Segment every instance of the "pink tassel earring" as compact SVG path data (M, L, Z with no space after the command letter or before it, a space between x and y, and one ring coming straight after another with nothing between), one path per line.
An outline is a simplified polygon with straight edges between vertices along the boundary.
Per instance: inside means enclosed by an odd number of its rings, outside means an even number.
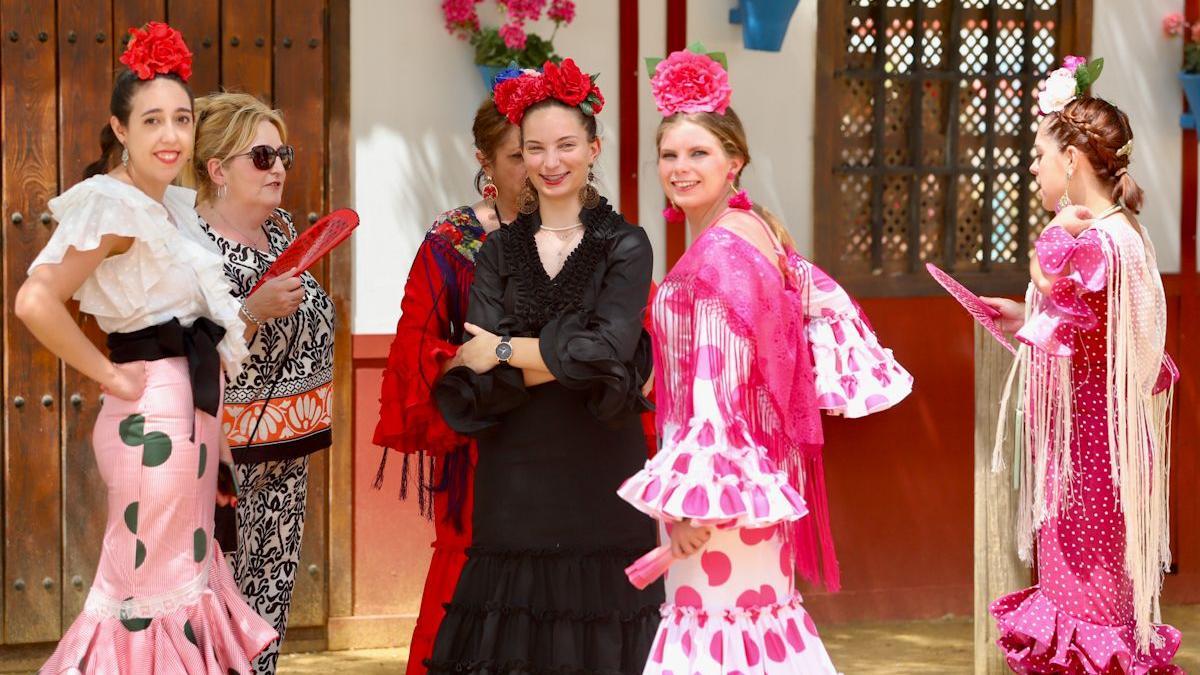
M667 224L672 225L679 225L685 223L686 219L685 213L672 202L668 202L669 206L663 210L663 216Z
M732 171L726 176L731 188L735 193L728 201L729 208L748 211L752 209L753 204L745 190L737 190L736 182L737 175Z

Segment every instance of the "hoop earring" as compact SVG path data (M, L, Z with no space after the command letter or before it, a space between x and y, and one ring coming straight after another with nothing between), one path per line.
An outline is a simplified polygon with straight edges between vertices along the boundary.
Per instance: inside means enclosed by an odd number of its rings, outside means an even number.
M123 146L120 158L122 166L128 168L129 158L129 154L127 148Z
M526 178L525 184L518 198L518 209L520 213L528 215L537 211L539 206L539 199L538 194L530 179Z
M494 203L498 197L498 188L494 183L492 177L484 173L484 182L481 189L482 198L487 201Z
M1058 210L1061 211L1072 204L1072 203L1069 197L1069 187L1072 176L1072 170L1069 166L1066 172L1066 182L1064 186L1064 191L1058 200L1057 203Z
M596 208L599 204L600 196L594 185L595 177L590 165L586 185L580 189L579 197L583 208L590 209Z

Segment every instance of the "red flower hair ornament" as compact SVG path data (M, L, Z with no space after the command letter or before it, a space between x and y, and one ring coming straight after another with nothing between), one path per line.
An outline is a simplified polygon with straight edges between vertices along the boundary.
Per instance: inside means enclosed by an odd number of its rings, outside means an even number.
M190 79L192 72L192 54L188 48L180 32L161 22L152 21L139 28L129 28L130 38L125 51L119 59L121 63L125 65L141 80L149 80L157 75L173 73L186 83Z
M520 124L526 111L530 106L548 99L555 99L571 107L576 107L586 115L594 116L602 111L605 101L595 82L597 75L590 75L581 71L572 59L568 58L557 64L547 60L542 71L525 70L518 76L503 81L495 86L494 99L497 109L514 124Z

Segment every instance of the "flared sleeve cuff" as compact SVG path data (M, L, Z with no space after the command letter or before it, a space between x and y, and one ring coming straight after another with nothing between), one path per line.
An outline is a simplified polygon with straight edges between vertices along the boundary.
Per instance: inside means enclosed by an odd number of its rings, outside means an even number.
M1089 229L1076 239L1059 226L1046 228L1035 244L1040 267L1047 273L1059 277L1052 284L1051 291L1016 334L1016 338L1021 342L1056 357L1068 357L1072 355L1076 335L1080 330L1087 331L1098 325L1099 319L1082 298L1085 293L1102 290L1107 285L1108 265L1097 230Z
M760 528L801 519L807 512L803 498L789 483L787 473L768 459L765 451L745 437L730 438L726 431L710 420L696 419L689 426L664 435L664 448L645 464L645 468L625 481L618 490L619 496L644 513L656 519L671 522L690 519L700 524L727 527Z
M518 407L528 399L521 371L502 364L485 373L479 374L464 366L453 368L441 377L434 389L434 399L448 427L460 433L472 435L477 434L497 425L504 414Z
M883 348L860 312L855 308L850 312L809 317L807 325L807 335L814 365L814 377L818 406L830 414L854 418L885 410L897 404L912 392L913 377L898 362L890 349Z
M642 329L632 360L628 362L622 362L609 342L588 326L587 316L581 312L564 313L546 324L539 335L539 349L545 363L558 382L567 388L589 391L588 409L597 418L603 420L615 419L623 414L636 414L652 409L651 403L640 393L652 370L652 352L649 334Z
M416 370L391 364L384 370L380 401L380 417L373 436L373 444L407 453L420 451L432 456L440 456L461 446L463 437L447 425L434 400L433 381L427 381L423 373L432 379L437 377L444 363L456 354L457 347L447 342L438 340L417 357L420 361ZM396 356L394 346L392 357Z

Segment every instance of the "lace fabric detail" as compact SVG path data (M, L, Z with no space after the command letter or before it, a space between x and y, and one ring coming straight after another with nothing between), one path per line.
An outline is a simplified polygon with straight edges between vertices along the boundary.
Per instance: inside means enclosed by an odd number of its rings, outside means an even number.
M107 618L113 618L125 621L135 619L148 619L165 615L194 604L198 601L204 590L208 587L210 567L212 558L205 558L201 571L191 580L179 587L152 596L132 597L124 600L112 598L93 586L85 602L84 611Z
M549 322L562 314L582 310L585 290L595 271L605 257L609 239L616 225L623 220L603 198L597 208L581 210L580 218L585 227L584 237L567 258L558 274L552 278L547 275L539 257L534 236L541 224L537 213L523 214L506 228L512 245L506 249L514 258L514 269L519 270L517 293L511 335L535 335Z

